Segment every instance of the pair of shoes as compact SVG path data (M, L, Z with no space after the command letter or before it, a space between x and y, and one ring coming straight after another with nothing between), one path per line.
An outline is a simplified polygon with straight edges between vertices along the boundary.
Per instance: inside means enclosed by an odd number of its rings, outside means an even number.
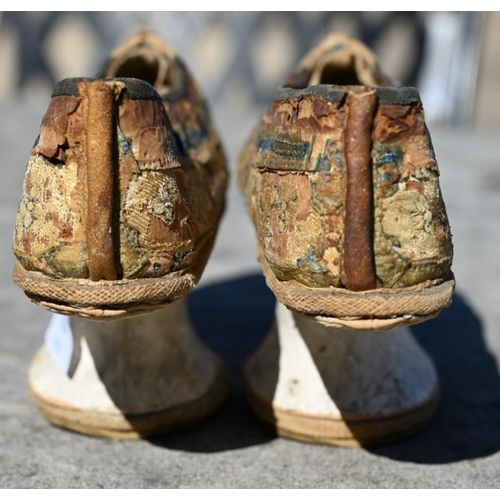
M204 99L186 67L171 49L152 33L142 31L111 55L98 79L65 79L56 86L29 159L15 227L14 251L18 261L14 270L14 280L34 302L54 312L101 319L124 317L160 308L182 297L192 289L200 278L212 249L224 205L227 176L225 156Z
M439 186L439 172L418 93L414 88L391 88L377 66L376 58L363 44L346 36L332 35L310 52L281 89L246 144L240 158L238 176L257 233L260 258L269 287L287 307L326 324L361 329L379 329L417 322L434 316L450 303L453 290L451 234ZM185 66L172 49L151 33L143 31L112 53L98 79L68 79L57 84L29 160L16 225L13 249L18 260L13 278L31 300L52 311L96 318L115 318L161 308L188 293L199 280L209 256L224 207L227 173L225 158L204 99Z
M451 235L439 184L439 172L417 90L390 86L378 69L375 56L357 40L334 34L311 51L299 64L248 139L239 159L238 179L257 233L260 259L268 285L282 304L313 326L313 336L321 341L314 353L325 353L326 338L343 339L346 331L335 337L318 326L331 326L354 330L386 330L430 319L450 304L454 288ZM141 32L112 54L98 79L68 79L57 84L28 162L14 237L14 280L32 301L53 312L90 319L118 319L163 308L186 295L199 281L210 254L223 211L228 176L224 154L204 99L185 66L172 49L150 32ZM73 385L42 356L33 363L31 386L40 407L52 422L86 433L119 437L149 434L204 417L225 399L227 391L220 364L193 336L181 307L171 306L171 316L144 315L145 321L111 327L96 341L99 326L88 335L85 359L91 369L89 341L100 359L115 356L108 376L96 372L94 381L101 391L102 379L119 386L113 394L123 403L125 391L135 389L129 404L109 412L108 398L103 410L73 395L86 389L81 378ZM437 384L430 384L424 404L410 406L396 432L427 419L435 407ZM303 419L288 407L283 410L285 420L299 422L288 435L317 440L301 428L305 422L318 422L317 415ZM434 380L432 366L425 359L418 368L418 380ZM269 388L263 419L274 422L273 387ZM253 364L259 384L272 369L267 362ZM377 412L374 437L386 435L386 422ZM175 336L157 336L155 345L149 331L164 331L167 322ZM412 347L405 336L400 351L387 343L391 355ZM76 324L84 337L91 329L88 322ZM128 338L141 338L137 352ZM166 364L175 376L166 380ZM322 436L323 442L337 442L336 438ZM66 398L66 413L62 415L61 400ZM135 380L126 385L123 373ZM373 355L374 348L359 351ZM60 388L62 396L49 392Z

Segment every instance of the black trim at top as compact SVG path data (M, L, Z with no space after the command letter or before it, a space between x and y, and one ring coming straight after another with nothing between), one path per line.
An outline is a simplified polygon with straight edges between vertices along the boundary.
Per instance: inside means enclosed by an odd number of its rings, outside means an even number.
M92 78L68 78L59 82L54 89L51 97L64 96L79 96L78 83L84 81L88 82L95 81L116 81L124 83L125 87L122 95L124 99L137 100L161 100L159 95L152 85L143 80L132 78L106 78L102 79Z
M416 88L410 87L381 87L341 86L321 84L308 87L300 90L288 87L281 87L278 91L275 101L287 101L308 96L319 96L331 102L341 102L350 87L354 89L358 88L373 89L377 91L380 105L407 105L415 103L421 103L420 96Z

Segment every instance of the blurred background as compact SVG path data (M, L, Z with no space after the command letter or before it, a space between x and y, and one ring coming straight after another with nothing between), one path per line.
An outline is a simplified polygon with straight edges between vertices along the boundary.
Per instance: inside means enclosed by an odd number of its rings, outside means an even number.
M0 12L0 99L8 99L19 93L28 100L46 102L55 83L68 76L92 76L112 49L139 29L148 27L163 36L185 60L209 98L216 115L223 113L242 113L266 106L278 85L284 81L291 69L302 56L329 32L338 31L359 37L378 54L383 72L404 84L416 86L421 91L428 122L464 126L487 126L500 124L500 102L494 95L496 78L500 75L500 13L459 12L22 12Z

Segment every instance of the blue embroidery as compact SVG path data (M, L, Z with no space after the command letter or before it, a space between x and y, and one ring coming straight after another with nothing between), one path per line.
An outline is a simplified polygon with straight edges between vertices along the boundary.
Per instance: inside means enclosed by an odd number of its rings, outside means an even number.
M311 252L307 252L305 256L306 259L309 265L311 271L317 273L322 273L325 271L322 267L318 265L314 257ZM297 258L296 263L297 267L301 267L303 261L302 258Z
M120 155L124 155L132 151L132 147L130 141L123 133L119 126L118 128L117 134L118 138L118 143L119 151Z
M377 165L394 164L400 169L402 168L403 158L403 152L400 146L395 146L391 147L383 144L378 143L374 143L373 152L373 163Z
M327 157L325 156L318 156L315 168L316 171L330 171L331 167L331 163Z
M259 152L272 152L280 156L287 158L294 158L302 161L310 152L310 142L306 141L300 142L289 142L283 139L271 138L265 138L261 137L259 141Z

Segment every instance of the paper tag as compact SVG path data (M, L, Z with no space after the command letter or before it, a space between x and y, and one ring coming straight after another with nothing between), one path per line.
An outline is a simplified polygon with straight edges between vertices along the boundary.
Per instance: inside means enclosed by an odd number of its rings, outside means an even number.
M50 322L45 332L45 345L50 355L56 364L65 374L69 375L73 354L75 347L74 338L70 323L70 317L57 314L52 314Z

